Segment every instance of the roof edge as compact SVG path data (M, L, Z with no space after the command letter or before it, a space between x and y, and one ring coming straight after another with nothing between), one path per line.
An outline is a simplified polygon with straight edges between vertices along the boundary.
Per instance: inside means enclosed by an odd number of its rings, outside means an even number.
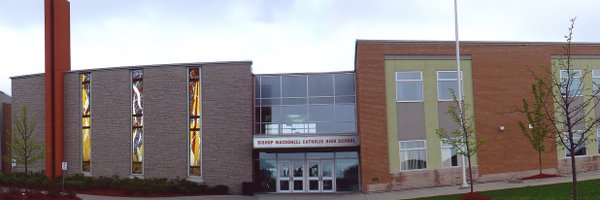
M443 45L450 44L455 44L456 41L452 40L375 40L361 39L357 39L356 42L357 45L364 44L445 44ZM460 41L461 44L474 45L478 44L495 45L563 45L567 42L555 42L533 41ZM600 46L600 42L573 42L570 44L577 45L585 45Z

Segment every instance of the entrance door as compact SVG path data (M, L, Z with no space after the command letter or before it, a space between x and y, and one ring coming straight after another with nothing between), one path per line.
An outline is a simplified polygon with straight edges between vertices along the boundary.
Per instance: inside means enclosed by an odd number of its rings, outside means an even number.
M291 179L293 185L292 190L294 192L304 192L304 179L305 175L304 170L305 172L304 160L293 160L292 162L291 160L292 166L292 171L293 175Z
M308 174L307 178L308 186L308 192L334 192L335 185L334 176L334 171L333 160L307 160Z
M278 164L277 186L277 192L291 192L291 185L290 181L291 181L290 167L290 162L288 161L279 161Z

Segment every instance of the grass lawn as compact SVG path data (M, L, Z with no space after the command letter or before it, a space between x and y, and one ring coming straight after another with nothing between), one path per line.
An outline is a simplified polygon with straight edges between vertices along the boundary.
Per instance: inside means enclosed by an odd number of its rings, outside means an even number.
M571 199L572 194L571 191L571 183L563 183L559 184L538 186L534 186L519 188L499 190L480 192L480 193L489 197L495 200L502 200L506 199L510 200L515 199L515 200L552 199L562 199L566 200ZM578 182L578 187L579 199L586 200L593 200L600 199L600 178L595 180L581 181ZM452 195L422 198L419 199L436 200L457 200L462 194L457 195Z

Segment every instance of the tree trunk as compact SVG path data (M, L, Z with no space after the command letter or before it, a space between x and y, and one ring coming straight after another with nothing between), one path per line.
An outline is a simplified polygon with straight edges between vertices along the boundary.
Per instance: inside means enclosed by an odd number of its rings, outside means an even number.
M574 144L573 146L571 142L572 149L570 157L571 157L572 179L572 186L573 200L577 200L578 199L577 188L577 174L575 158L575 154L574 149L575 151Z
M543 173L542 170L543 169L542 164L542 152L540 151L538 151L538 155L539 167L539 174L541 175Z
M473 190L473 186L474 188L473 183L472 169L471 162L471 156L469 156L467 157L469 169L469 174L470 188L470 192L473 193L474 189Z

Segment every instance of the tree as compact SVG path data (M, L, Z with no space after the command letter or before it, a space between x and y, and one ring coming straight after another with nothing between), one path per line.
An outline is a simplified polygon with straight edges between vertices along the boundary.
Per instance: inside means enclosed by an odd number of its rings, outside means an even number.
M533 149L538 152L539 174L543 174L542 159L542 154L545 150L545 146L546 142L555 140L547 140L552 136L548 121L544 116L544 107L547 106L551 96L548 92L544 90L543 82L538 80L532 87L533 101L531 109L530 104L526 99L522 99L522 107L518 109L518 111L524 113L527 119L527 123L520 121L518 123L520 130L530 143ZM554 141L552 144L556 144Z
M17 164L23 166L27 175L29 172L29 167L37 163L45 157L43 145L35 140L33 133L36 127L37 123L36 119L30 119L27 107L23 106L20 110L20 114L18 117L15 113L14 119L13 128L12 154L12 158L15 159Z
M484 141L481 137L478 141L475 136L474 120L474 116L466 116L466 111L470 109L470 105L465 102L464 97L462 100L458 100L453 90L450 88L450 92L453 98L453 103L448 108L447 113L458 126L458 129L450 132L448 132L441 128L436 130L436 134L445 142L457 150L457 154L465 156L467 158L470 186L470 191L473 192L473 180L471 159L476 153L484 142Z
M548 124L549 130L557 143L566 150L571 162L572 184L572 194L574 200L578 199L577 186L577 175L575 157L578 150L585 146L588 141L594 140L594 135L591 130L595 130L600 121L600 118L594 118L594 110L600 101L600 99L596 96L600 90L593 90L593 92L586 92L591 89L583 86L581 79L590 75L591 71L584 69L578 69L574 67L572 57L572 41L575 18L571 18L570 25L566 37L566 42L559 57L553 60L551 67L545 66L540 66L541 73L531 72L539 91L549 94L547 99L543 96L534 94L535 101L540 101L543 106L541 115Z

